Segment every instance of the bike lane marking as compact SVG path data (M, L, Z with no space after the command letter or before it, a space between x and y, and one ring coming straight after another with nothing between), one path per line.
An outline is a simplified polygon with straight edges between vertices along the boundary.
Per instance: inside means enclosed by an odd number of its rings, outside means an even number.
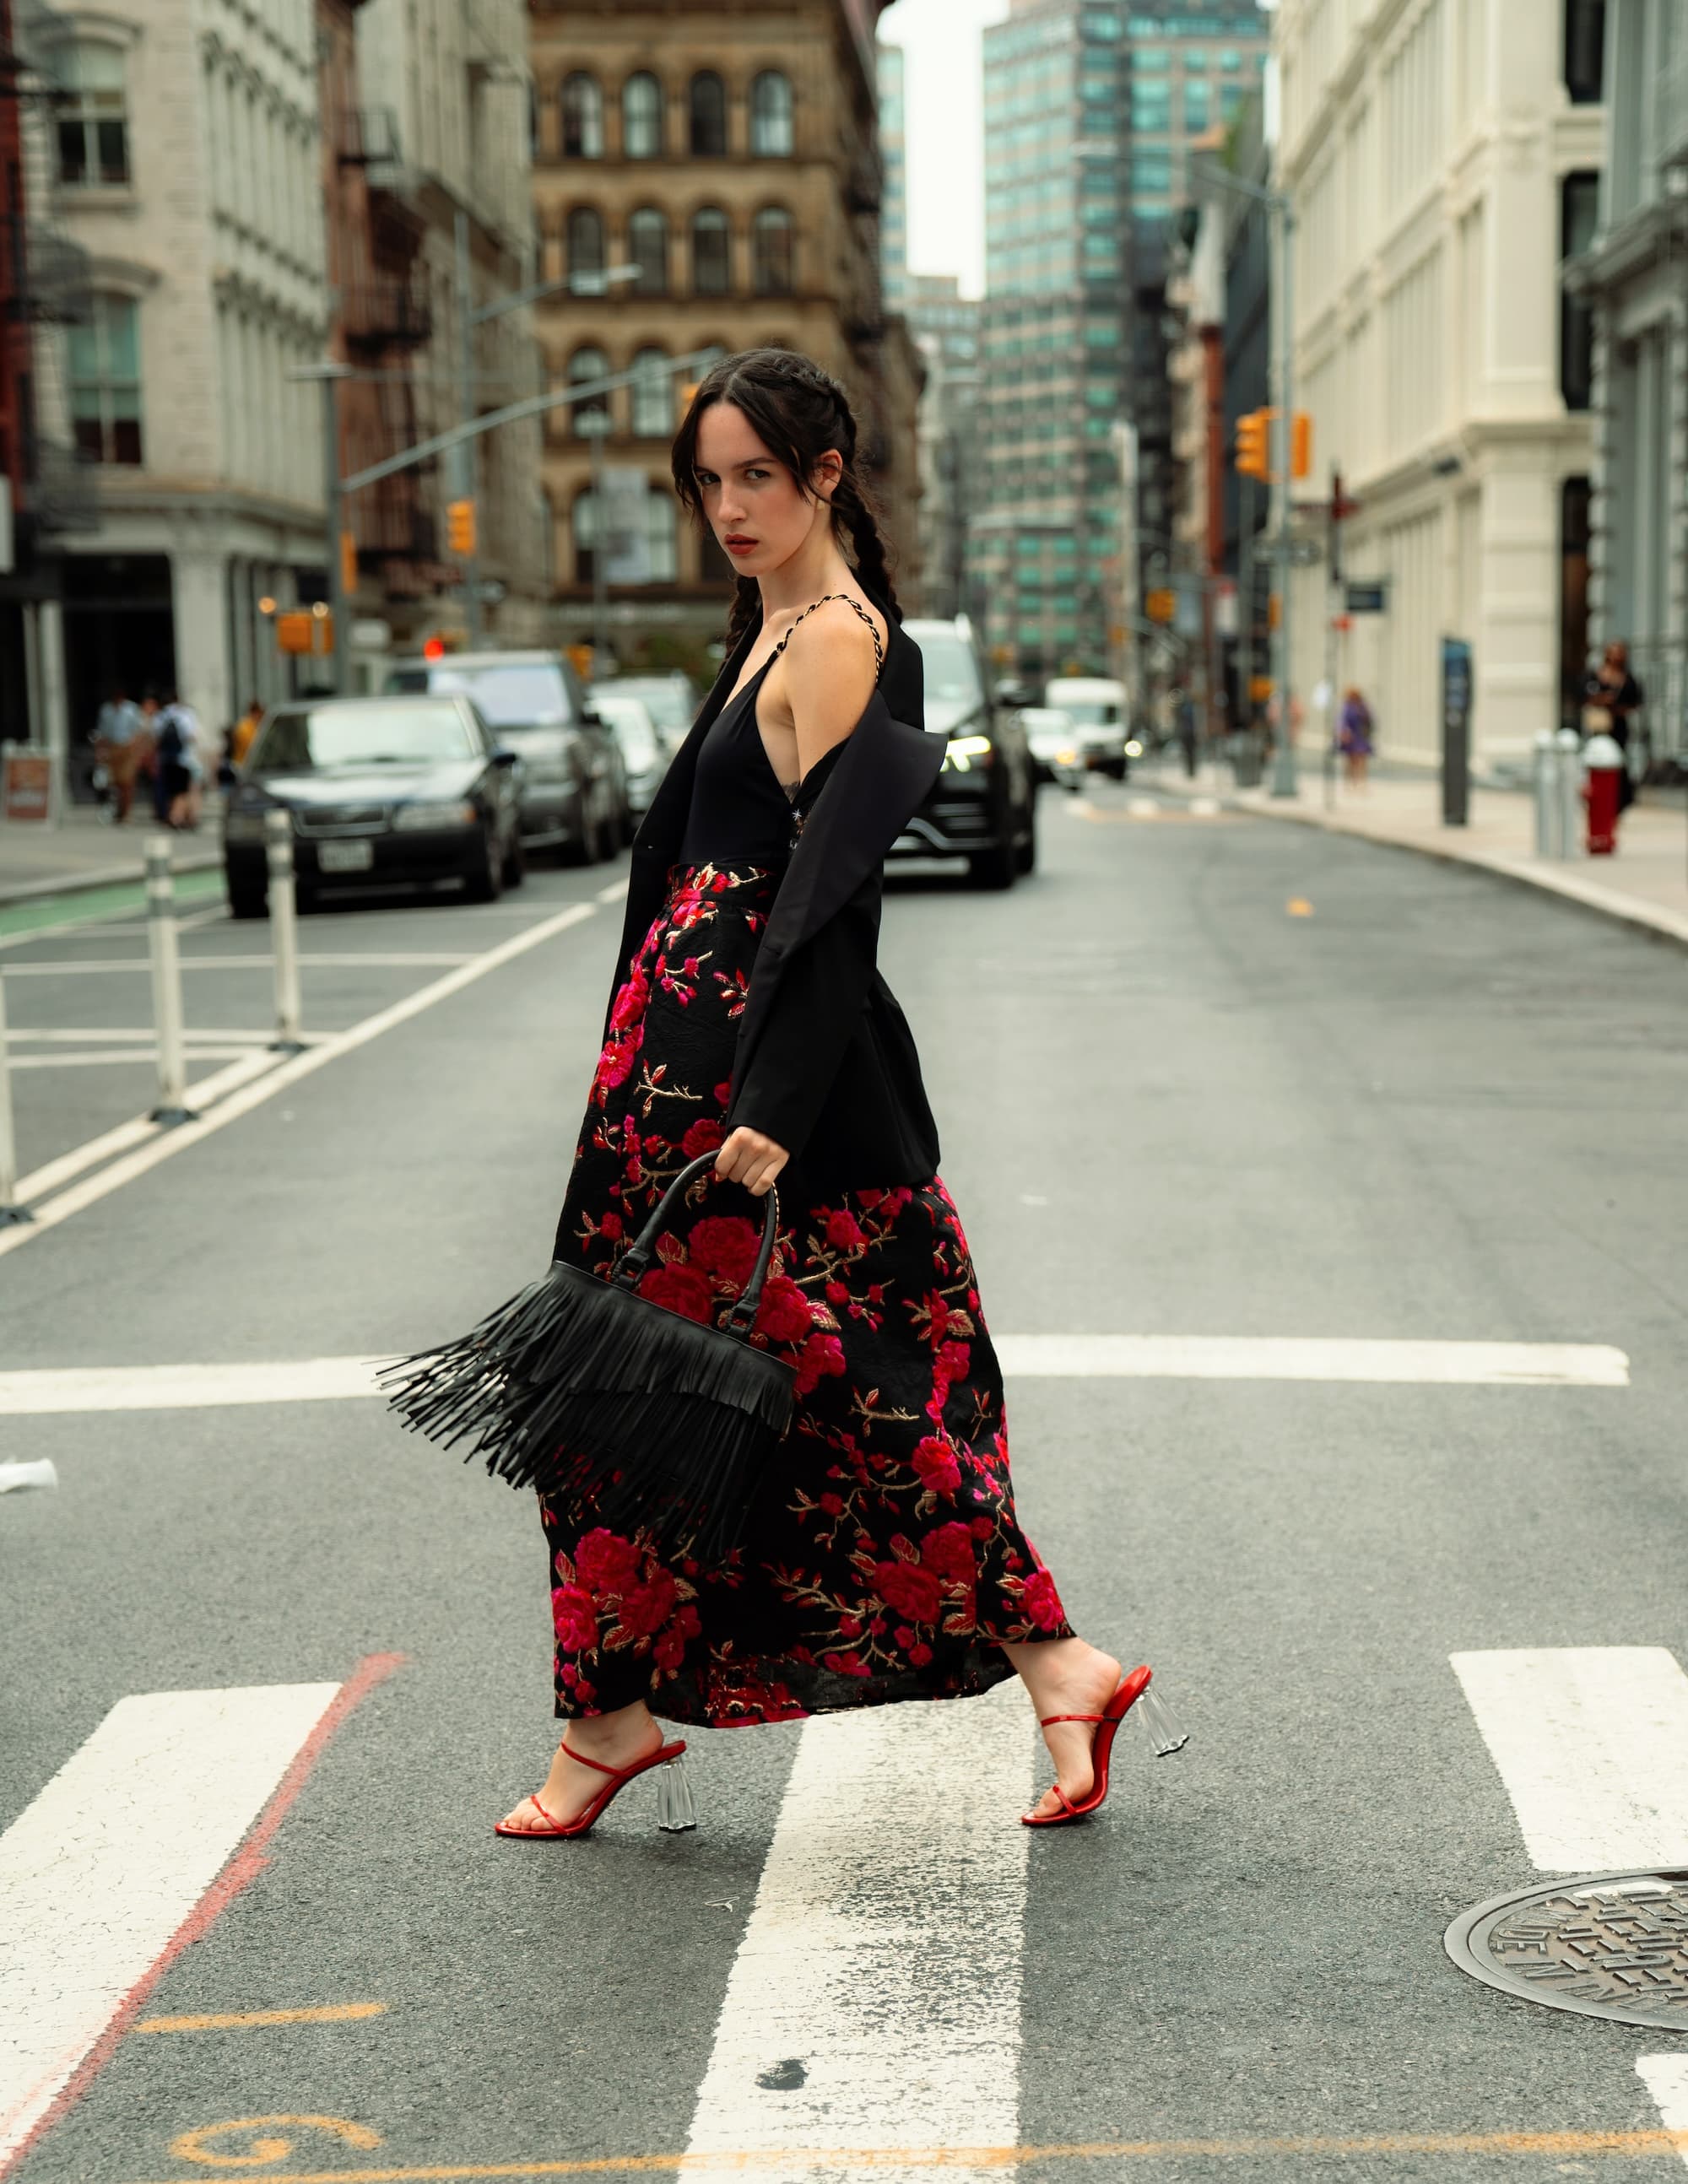
M348 1681L134 1695L120 1701L0 1838L0 2174L62 2114L103 2066L165 1970L267 1864L264 1852L331 1736L359 1702L398 1665L399 1656L369 1656Z

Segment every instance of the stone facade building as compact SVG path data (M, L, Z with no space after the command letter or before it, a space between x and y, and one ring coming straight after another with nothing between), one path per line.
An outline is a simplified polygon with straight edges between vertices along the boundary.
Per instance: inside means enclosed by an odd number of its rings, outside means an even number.
M1586 370L1563 345L1561 269L1577 203L1595 188L1606 147L1598 46L1581 35L1599 8L1579 0L1284 0L1273 20L1283 89L1278 181L1293 194L1297 221L1293 308L1296 407L1312 413L1316 474L1297 497L1316 498L1334 465L1361 510L1344 526L1345 576L1385 587L1385 610L1357 614L1334 648L1325 569L1310 568L1294 578L1295 688L1306 694L1324 677L1365 688L1384 755L1429 764L1440 752L1441 639L1463 639L1474 648L1474 756L1491 770L1527 766L1536 733L1557 727L1584 645L1579 576L1591 446Z
M534 212L542 275L569 284L536 310L546 370L554 387L638 369L638 382L548 413L544 465L557 591L570 636L588 640L594 629L594 412L609 419L596 447L608 504L639 509L643 536L605 566L605 635L622 660L704 666L703 648L718 636L731 571L721 552L681 522L669 473L669 448L691 370L671 370L673 359L770 343L800 349L839 376L857 403L866 454L905 582L918 589L914 404L921 365L905 330L883 309L877 250L882 177L877 141L876 0L805 0L778 6L693 0L530 0L534 104Z

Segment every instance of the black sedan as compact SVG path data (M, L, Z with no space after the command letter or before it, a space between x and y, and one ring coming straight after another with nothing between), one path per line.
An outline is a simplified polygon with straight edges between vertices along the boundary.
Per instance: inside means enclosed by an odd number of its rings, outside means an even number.
M892 860L966 856L972 882L984 888L1006 889L1035 866L1036 783L1027 736L1017 710L992 698L971 622L959 616L953 621L910 620L904 628L922 650L924 664L925 727L946 738L945 763L933 789L891 849Z
M225 823L225 862L230 910L237 918L262 917L267 908L266 815L279 809L291 814L297 890L302 908L323 890L459 883L472 900L492 900L525 873L519 822L521 762L518 754L499 745L472 704L460 694L287 701L266 716L231 793Z

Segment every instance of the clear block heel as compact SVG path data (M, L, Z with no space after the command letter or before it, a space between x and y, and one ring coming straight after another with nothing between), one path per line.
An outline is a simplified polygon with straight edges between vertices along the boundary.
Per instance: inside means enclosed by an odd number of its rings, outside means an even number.
M694 1807L682 1759L678 1757L656 1769L659 1830L667 1832L682 1832L694 1830L697 1825Z
M1182 1726L1175 1713L1155 1685L1144 1690L1135 1702L1135 1708L1155 1757L1173 1756L1187 1746L1189 1732Z

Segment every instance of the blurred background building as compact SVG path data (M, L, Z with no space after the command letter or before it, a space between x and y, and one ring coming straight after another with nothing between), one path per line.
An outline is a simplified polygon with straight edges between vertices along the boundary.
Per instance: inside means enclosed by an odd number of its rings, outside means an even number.
M978 511L981 472L978 446L982 304L961 296L956 275L907 275L903 312L925 364L926 376L918 410L921 487L919 532L925 612L946 617L975 610L967 592L967 557L969 532Z
M916 400L922 366L905 324L885 308L880 259L883 176L877 141L878 64L872 27L883 0L809 0L777 7L721 4L721 0L531 0L536 130L534 210L543 272L566 284L538 308L546 373L554 387L638 370L636 383L550 413L543 462L563 630L573 639L590 639L599 614L623 665L704 666L703 647L719 637L731 568L716 546L681 522L669 476L669 449L684 385L699 372L670 369L677 356L770 344L802 349L841 377L856 401L867 465L899 554L905 596L918 600ZM620 560L603 571L607 602L594 610L598 520L593 471L616 513ZM627 509L637 509L640 538L626 543Z

